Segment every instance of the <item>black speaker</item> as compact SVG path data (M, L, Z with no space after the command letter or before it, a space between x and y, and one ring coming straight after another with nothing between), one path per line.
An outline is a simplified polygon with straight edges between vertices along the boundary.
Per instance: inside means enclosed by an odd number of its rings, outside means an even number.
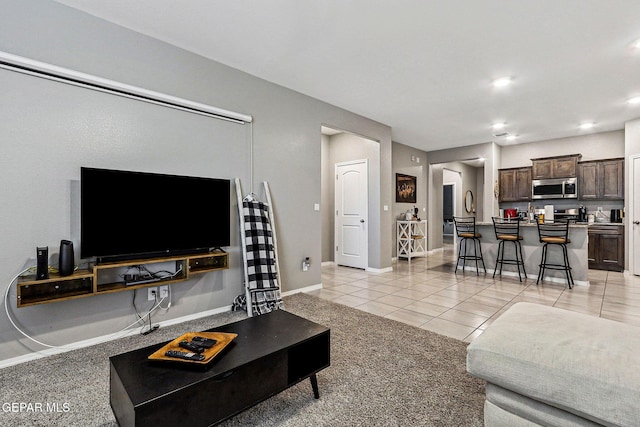
M59 264L58 268L61 276L67 276L72 274L74 270L74 254L73 243L68 240L61 240L60 246L59 257Z
M48 266L48 247L37 247L37 265L36 280L49 279Z

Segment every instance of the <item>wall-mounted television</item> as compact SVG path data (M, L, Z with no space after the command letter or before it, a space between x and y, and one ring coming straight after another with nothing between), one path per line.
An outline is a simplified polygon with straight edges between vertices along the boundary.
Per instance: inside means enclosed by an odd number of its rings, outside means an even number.
M224 179L81 167L81 225L80 246L82 259L96 257L98 262L157 257L169 255L204 252L230 245L230 180Z

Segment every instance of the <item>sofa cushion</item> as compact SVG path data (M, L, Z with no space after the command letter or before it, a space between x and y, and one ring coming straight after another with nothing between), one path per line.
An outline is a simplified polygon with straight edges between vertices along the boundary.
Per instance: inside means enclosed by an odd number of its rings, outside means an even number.
M469 373L501 387L605 425L636 425L640 419L640 328L609 320L542 305L522 302L515 304L499 317L476 339L467 347L467 369Z
M541 427L541 425L527 420L513 413L509 412L486 400L484 406L484 427L491 427L496 426L505 427Z
M564 427L597 427L602 425L600 423L596 423L568 412L503 388L487 382L486 389L486 400L490 403L508 412L537 425L545 426ZM510 425L508 424L497 424L500 425Z

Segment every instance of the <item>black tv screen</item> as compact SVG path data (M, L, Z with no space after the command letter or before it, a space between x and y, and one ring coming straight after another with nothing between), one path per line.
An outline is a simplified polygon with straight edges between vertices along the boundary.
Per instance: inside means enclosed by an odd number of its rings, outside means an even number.
M230 245L230 180L219 179L81 167L81 258L97 257L99 261L127 259L202 252Z

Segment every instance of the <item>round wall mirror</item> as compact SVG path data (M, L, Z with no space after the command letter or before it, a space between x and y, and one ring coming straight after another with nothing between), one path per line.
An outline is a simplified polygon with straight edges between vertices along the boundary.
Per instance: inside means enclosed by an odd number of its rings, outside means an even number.
M465 195L465 209L467 213L471 213L475 211L474 197L472 191L468 189Z

